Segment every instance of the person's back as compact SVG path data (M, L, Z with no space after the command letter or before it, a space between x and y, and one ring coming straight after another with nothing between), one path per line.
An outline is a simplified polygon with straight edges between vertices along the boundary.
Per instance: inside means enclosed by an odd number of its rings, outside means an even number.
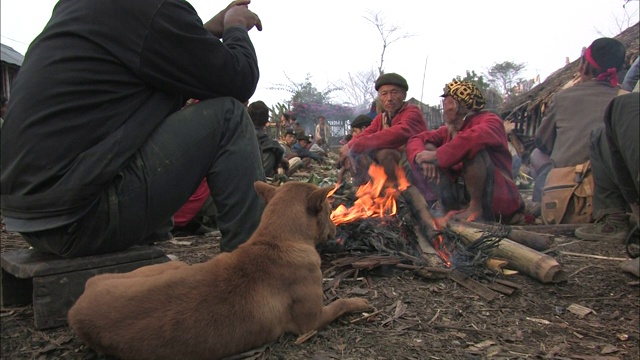
M601 126L604 111L608 104L618 93L619 89L611 87L608 83L597 81L587 81L573 86L556 94L554 98L556 109L554 114L555 126L555 139L550 156L556 167L574 166L578 164L586 162L589 158L588 150L589 146L589 134L596 127Z
M1 153L2 172L1 177L2 206L8 230L20 232L31 240L49 238L39 231L58 231L57 235L68 237L62 227L86 216L93 217L102 210L101 203L107 197L120 208L105 216L107 229L92 229L102 237L83 250L77 241L74 248L44 249L65 256L78 256L89 253L115 251L153 232L160 222L166 221L196 188L205 176L219 170L203 168L212 164L203 160L213 156L216 160L241 154L215 156L221 146L214 137L245 137L231 134L233 127L251 126L241 103L253 94L259 77L257 58L247 32L254 26L261 28L259 18L245 7L233 3L204 25L193 7L185 1L161 0L117 1L113 0L59 1L46 27L30 46L20 71L12 86L12 98L2 132ZM153 182L162 179L170 187L168 172L179 170L193 174L180 173L182 182L172 184L186 187L166 198L141 219L145 224L125 235L115 229L124 216L117 211L131 211L138 203L115 202L127 182L141 180L137 189L161 185ZM235 121L214 133L201 122L216 123L232 114ZM198 98L201 102L182 111L178 111L186 98ZM136 194L156 199L158 188ZM210 136L207 146L193 147L203 136ZM222 234L239 234L235 226L225 227ZM178 112L177 117L189 117L191 121L166 120ZM241 166L250 178L257 177L248 166ZM142 204L153 206L151 200L145 199ZM202 117L205 108L208 112L208 121ZM242 187L253 187L248 181Z
M265 103L261 101L250 103L247 110L254 124L259 145L262 157L262 164L266 177L273 177L284 154L284 150L277 141L273 140L266 134L265 127L269 120L269 109Z
M618 95L617 76L616 70L621 70L625 55L625 48L618 40L606 38L602 38L594 41L586 51L579 69L581 76L581 82L556 94L549 105L547 113L536 133L535 143L537 148L545 154L549 155L555 167L564 167L573 166L586 162L589 158L589 135L592 129L602 124L604 111L611 99Z

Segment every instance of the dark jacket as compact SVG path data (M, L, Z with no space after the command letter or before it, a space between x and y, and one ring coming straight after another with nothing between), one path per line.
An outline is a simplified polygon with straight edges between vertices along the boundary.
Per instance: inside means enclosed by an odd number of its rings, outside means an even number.
M25 219L68 215L80 212L91 204L98 194L114 177L160 123L169 115L178 110L187 98L207 99L225 95L243 101L249 99L255 90L259 76L256 54L246 29L239 27L228 28L223 35L223 42L205 30L195 10L186 1L170 0L85 0L58 2L48 23L28 49L20 72L12 86L12 97L2 130L1 153L1 187L3 212L6 216Z
M262 164L266 177L272 177L276 172L279 164L284 154L284 150L278 142L268 136L263 128L255 128L259 145L261 152Z

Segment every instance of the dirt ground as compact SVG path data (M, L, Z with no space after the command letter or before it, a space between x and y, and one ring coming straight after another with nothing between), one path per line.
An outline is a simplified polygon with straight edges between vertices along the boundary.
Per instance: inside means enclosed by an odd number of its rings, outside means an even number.
M325 302L344 297L365 297L375 308L374 312L346 315L300 344L296 344L297 337L291 334L284 335L277 342L246 357L250 359L408 359L586 359L593 360L640 359L640 288L638 278L619 270L618 265L626 256L623 244L581 241L571 236L559 236L549 254L561 264L568 275L568 281L558 284L543 284L523 274L504 276L505 280L520 284L521 288L511 295L500 295L492 301L487 301L450 279L430 280L418 276L411 270L380 271L381 268L358 272L358 278L343 280L336 289L328 289L325 293ZM66 327L41 331L34 328L32 307L0 308L1 359L106 359L88 348ZM216 237L180 237L157 246L191 264L206 261L220 253ZM17 234L7 232L2 228L2 252L28 247ZM576 305L588 308L583 313L575 311ZM323 266L328 266L328 260L324 255Z

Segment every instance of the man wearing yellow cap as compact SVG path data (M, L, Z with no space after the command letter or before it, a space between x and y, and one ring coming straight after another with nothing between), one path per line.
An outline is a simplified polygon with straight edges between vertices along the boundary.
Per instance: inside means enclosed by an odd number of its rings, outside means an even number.
M512 160L507 141L507 137L502 120L496 114L484 110L485 98L478 88L472 83L455 80L445 86L443 97L443 108L446 124L438 129L420 133L409 140L406 149L407 159L422 173L433 189L437 189L438 199L445 211L458 210L457 217L468 219L500 221L507 223L521 217L516 215L523 211L524 203L512 178Z

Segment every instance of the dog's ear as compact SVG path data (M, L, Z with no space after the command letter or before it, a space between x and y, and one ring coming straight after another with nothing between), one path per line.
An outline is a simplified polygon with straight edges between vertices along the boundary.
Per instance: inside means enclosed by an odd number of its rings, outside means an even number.
M276 187L261 181L254 182L254 186L258 194L265 202L266 203L268 203L274 195L276 191Z
M323 209L327 196L336 186L328 186L315 190L309 195L308 199L307 210L311 215L315 216Z

